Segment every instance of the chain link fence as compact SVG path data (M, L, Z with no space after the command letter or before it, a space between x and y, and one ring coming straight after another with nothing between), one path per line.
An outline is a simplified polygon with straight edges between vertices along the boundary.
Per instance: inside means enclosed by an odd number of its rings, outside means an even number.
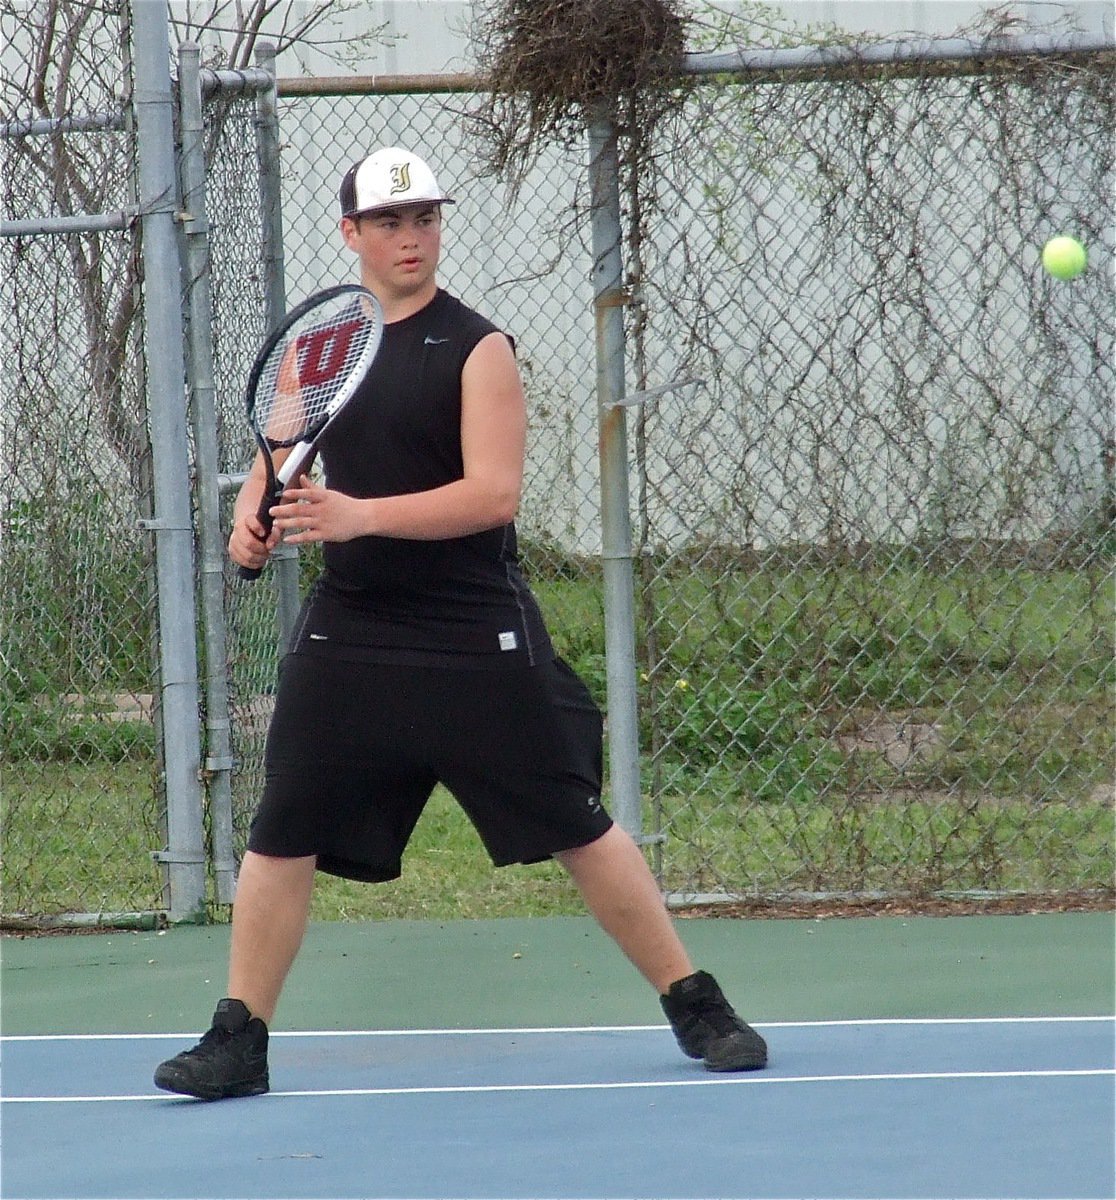
M155 646L157 635L151 538L139 523L152 515L151 463L144 400L138 227L126 214L135 201L131 172L136 150L120 102L127 69L127 29L123 14L109 13L94 25L56 31L61 40L71 40L73 93L68 111L84 118L47 129L50 110L32 103L42 60L29 53L0 80L0 105L4 113L3 217L43 228L0 240L0 291L5 313L5 378L2 423L4 545L0 566L0 615L3 621L2 748L5 913L150 911L162 905L162 880L149 852L163 843L165 814L160 777ZM4 6L0 36L13 49L29 36L20 14ZM75 213L100 215L104 228L49 230L77 219Z
M690 374L705 382L662 399L638 418L636 475L648 798L664 838L658 859L666 888L677 893L914 893L1068 890L1112 885L1112 799L1113 315L1113 78L1111 58L1091 64L1037 58L963 65L957 74L919 68L705 86L659 148L658 204L646 213L636 243L632 340L637 385ZM1039 247L1064 230L1090 245L1092 269L1069 285L1040 270Z
M228 530L237 481L255 455L255 444L247 424L243 399L247 372L268 329L268 282L260 236L260 201L258 188L244 188L244 176L258 171L258 110L252 98L215 98L205 106L206 178L212 294L212 354L218 469L229 481L222 491L222 528ZM262 786L263 742L271 707L281 637L276 618L276 593L269 581L250 588L237 581L234 570L226 569L223 608L227 661L213 668L226 671L233 762L230 803L233 828L244 835ZM244 836L234 842L234 852L244 852ZM211 549L223 556L223 544Z
M1111 59L983 58L980 64L731 77L703 82L654 150L653 191L626 195L629 388L683 383L632 411L632 479L645 822L662 886L680 902L726 897L1101 890L1112 886L1113 199ZM447 215L445 283L515 336L529 394L532 448L520 522L528 567L560 646L604 702L596 421L583 150L550 151L508 205L493 181L473 174L468 95L338 96L293 97L285 104L287 273L300 295L352 271L335 236L332 186L370 145L402 142L435 160L460 203ZM1091 270L1068 285L1043 275L1037 252L1047 237L1068 230L1090 245Z
M985 52L977 62L877 70L743 71L703 79L654 147L652 186L624 194L628 390L678 385L628 410L644 833L663 889L678 903L734 897L1104 891L1113 885L1113 653L1113 91L1112 54L1001 59ZM9 340L16 371L4 404L4 743L5 913L155 909L164 902L151 850L165 844L150 538L136 524L151 514L133 228L1 240L3 298L14 327L52 333ZM429 158L458 202L447 214L442 282L513 335L528 394L531 443L519 523L524 560L559 649L606 703L595 336L585 147L547 148L513 199L479 169L475 98L458 79L421 94L340 94L342 82L296 80L281 87L285 301L353 275L336 229L335 187L343 171L373 145L403 143ZM205 129L217 464L226 505L253 451L241 411L244 377L277 296L265 262L257 188L259 112L250 98L207 102ZM273 583L244 588L228 576L224 600L227 670L231 708L233 847L244 849L280 646ZM106 186L102 212L129 205L130 134L101 128L39 141ZM5 171L4 218L81 211L33 171ZM1089 245L1090 269L1069 284L1042 275L1037 248L1062 231ZM109 110L127 66L111 36L88 111ZM116 370L101 370L106 315L121 317Z

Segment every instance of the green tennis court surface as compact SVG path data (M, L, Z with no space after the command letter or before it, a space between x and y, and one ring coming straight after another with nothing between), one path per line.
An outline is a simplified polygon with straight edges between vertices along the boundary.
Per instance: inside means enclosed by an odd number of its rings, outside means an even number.
M698 963L717 974L734 1003L765 1032L773 1055L767 1072L714 1077L678 1053L653 996L589 920L563 919L314 925L289 982L272 1041L272 1094L211 1105L158 1093L150 1081L155 1063L195 1038L223 990L227 928L5 940L3 969L5 1197L415 1197L1072 1196L1113 1196L1114 920L1110 912L998 917L683 922L682 932Z

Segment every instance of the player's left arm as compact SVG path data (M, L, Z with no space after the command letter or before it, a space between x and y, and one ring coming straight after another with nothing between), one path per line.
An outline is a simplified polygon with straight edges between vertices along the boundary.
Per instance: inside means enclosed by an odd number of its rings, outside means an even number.
M373 535L420 540L438 540L462 536L505 525L514 518L520 498L526 438L526 408L521 380L510 345L503 333L491 333L481 340L469 356L462 371L461 430L463 478L429 491L372 499L356 499L302 479L297 487L287 486L283 503L271 511L288 542L345 541L355 537Z

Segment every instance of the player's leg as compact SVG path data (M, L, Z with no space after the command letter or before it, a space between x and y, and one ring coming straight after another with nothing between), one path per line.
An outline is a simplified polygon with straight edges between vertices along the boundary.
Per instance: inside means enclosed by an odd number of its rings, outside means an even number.
M372 882L398 877L404 847L434 784L434 778L397 753L413 718L397 712L398 676L408 677L413 671L292 654L284 662L265 754L265 787L251 826L248 849L241 868L233 914L228 996L218 1004L211 1029L198 1045L159 1066L155 1083L168 1090L209 1098L255 1094L268 1090L267 1028L304 935L316 870Z
M228 996L218 1003L210 1029L197 1045L160 1064L155 1073L155 1085L169 1091L210 1100L260 1094L269 1090L267 1025L273 1015L283 984L304 937L316 865L315 856L281 858L248 851L241 866L233 911Z
M761 1069L767 1063L767 1048L763 1038L736 1014L713 977L704 972L695 972L640 849L629 835L616 825L590 844L554 855L569 872L597 921L660 994L662 1007L685 1054L702 1060L709 1070L726 1071Z
M632 838L617 825L613 825L604 835L587 845L555 854L556 859L568 870L592 914L634 965L660 994L666 994L673 983L693 973L694 968L678 935L645 859Z
M315 749L306 742L313 725L308 718L320 704L321 685L304 670L288 670L289 658L282 673L265 756L266 788L252 825L248 850L241 865L233 910L228 994L216 1007L210 1028L197 1045L160 1064L155 1073L156 1085L170 1091L210 1099L257 1094L268 1091L267 1029L285 979L305 931L316 862L312 812L318 797L289 766Z
M433 768L469 814L496 865L556 858L569 870L594 916L659 993L683 1050L715 1070L753 1069L765 1064L764 1040L736 1016L711 976L694 971L645 859L631 837L612 822L601 805L602 723L600 712L583 682L560 660L520 671L491 672L482 680L463 672L445 672L422 739L438 756Z
M277 858L247 851L239 872L233 912L227 996L241 1000L252 1014L270 1025L282 987L304 938L315 874L316 857Z

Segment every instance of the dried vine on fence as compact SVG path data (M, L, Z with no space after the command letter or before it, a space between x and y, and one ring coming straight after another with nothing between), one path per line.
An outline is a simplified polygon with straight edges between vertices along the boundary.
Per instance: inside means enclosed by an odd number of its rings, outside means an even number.
M579 145L588 119L602 108L620 128L624 145L621 159L630 165L644 157L655 130L668 113L679 110L687 90L681 69L688 23L682 5L673 0L615 0L605 5L596 0L507 0L482 6L477 25L476 52L481 71L491 90L473 114L487 146L486 162L515 189L547 144Z

